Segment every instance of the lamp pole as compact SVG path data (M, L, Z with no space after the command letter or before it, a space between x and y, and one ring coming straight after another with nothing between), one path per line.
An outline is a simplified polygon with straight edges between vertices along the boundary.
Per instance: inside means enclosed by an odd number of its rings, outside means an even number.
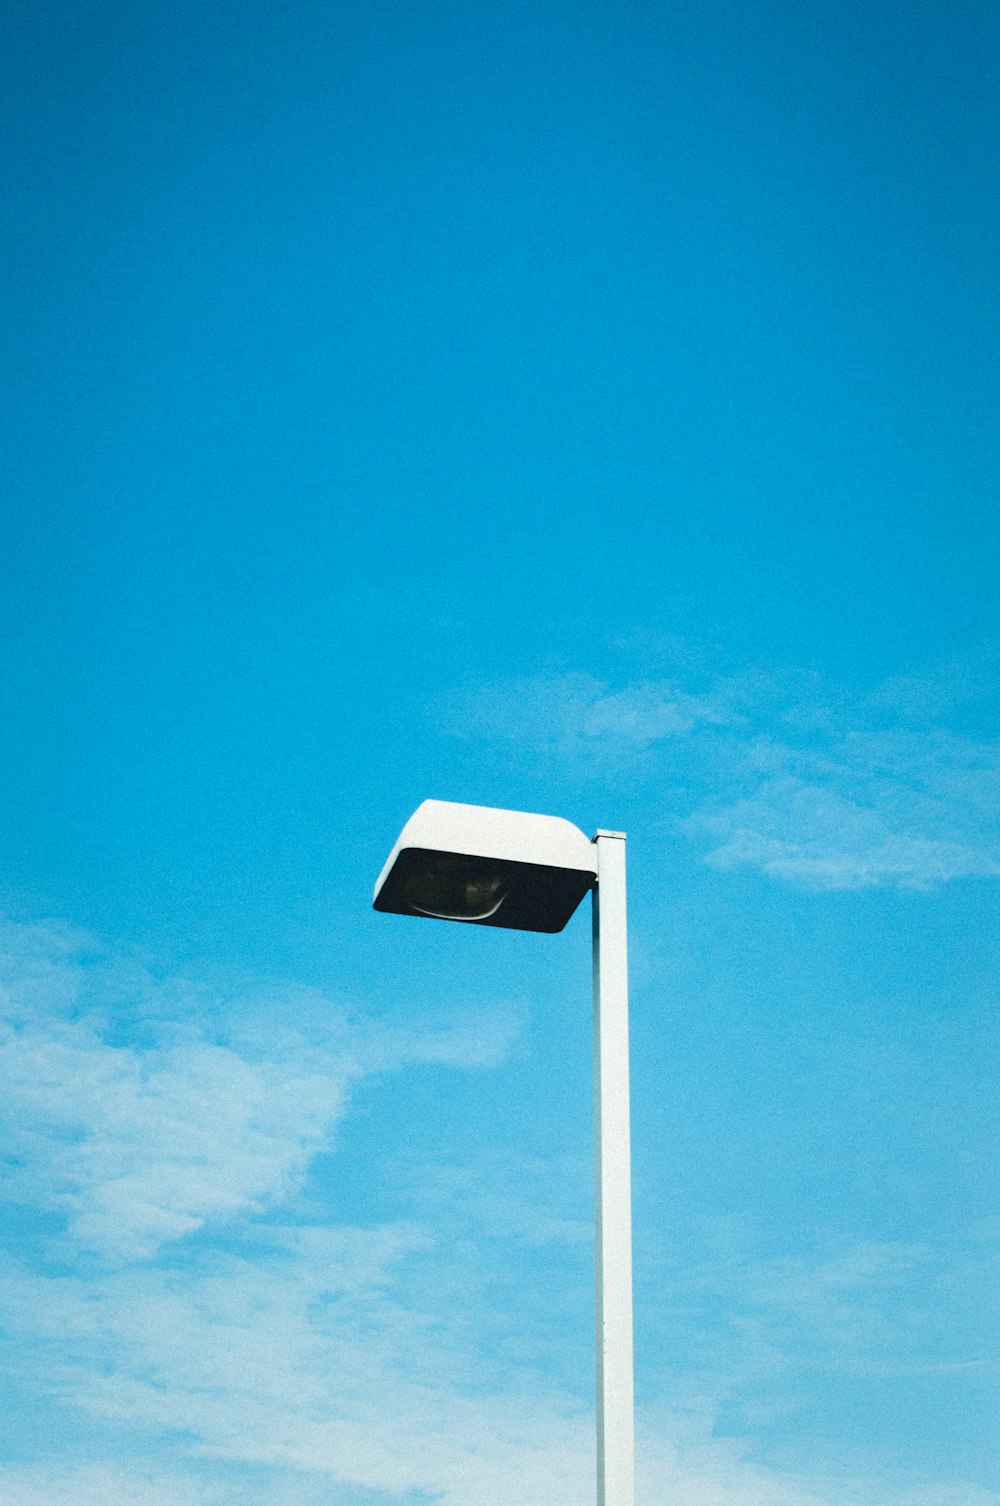
M598 859L598 881L593 892L595 1135L597 1486L597 1506L634 1506L633 1340L627 948L625 834L600 829L593 839Z
M590 842L579 828L558 817L426 799L407 821L375 885L373 907L383 912L551 934L562 930L588 891L593 895L594 1039L596 1162L596 1312L597 1506L634 1506L633 1352L625 833L599 830Z

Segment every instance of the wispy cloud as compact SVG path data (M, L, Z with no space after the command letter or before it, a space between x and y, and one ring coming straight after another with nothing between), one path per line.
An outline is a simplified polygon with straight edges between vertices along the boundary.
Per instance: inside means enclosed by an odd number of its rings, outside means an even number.
M861 888L889 884L924 889L958 878L996 876L1000 871L1000 744L983 743L942 729L923 731L852 731L798 744L763 737L743 749L749 793L729 803L708 799L682 826L689 837L710 839L706 862L723 869L752 864L768 874L822 888Z
M817 889L854 889L892 884L924 890L956 878L996 876L1000 871L994 844L974 844L920 836L920 823L905 816L903 829L893 829L877 808L886 792L873 791L871 806L844 798L828 788L789 777L764 781L752 796L715 809L709 805L681 823L681 829L695 840L707 837L710 845L703 861L722 870L752 865L772 877L792 880Z
M560 759L569 777L588 778L601 771L642 766L646 779L661 777L679 830L699 849L706 864L722 869L753 867L771 877L825 890L892 886L925 889L959 879L1000 875L1000 742L946 725L940 719L971 701L986 702L996 691L997 678L986 660L972 667L949 662L921 675L900 675L869 691L852 695L808 672L747 669L680 680L638 680L615 686L583 674L546 675L463 690L434 708L446 730L468 737L496 738Z
M822 1230L783 1231L778 1248L767 1230L746 1227L727 1230L723 1218L719 1232L710 1220L698 1231L687 1229L660 1258L661 1281L677 1305L653 1315L665 1352L683 1353L689 1370L724 1379L719 1390L732 1417L749 1421L800 1409L816 1378L822 1387L833 1375L875 1395L883 1385L933 1377L941 1383L939 1406L956 1376L988 1391L1000 1374L1000 1359L994 1341L997 1278L1000 1273L1000 1240L979 1238L973 1230L954 1231L925 1244L838 1237Z
M75 1242L114 1258L144 1258L206 1224L279 1202L299 1184L307 1164L342 1111L346 1085L358 1068L340 1060L324 1071L317 1060L252 1060L230 1047L195 1039L142 1048L104 1043L87 1020L58 1025L5 1027L1 1044L5 1060L3 1116L8 1144L21 1165L8 1179L8 1190L66 1213L68 1234Z
M256 1025L254 1008L223 1020L219 1000L201 999L196 1013L178 980L169 987L126 958L100 956L91 942L61 929L7 927L0 969L7 1005L0 1027L3 1091L0 1097L0 1131L6 1144L6 1195L65 1214L69 1239L110 1259L141 1259L205 1226L280 1205L300 1188L311 1158L326 1145L345 1108L351 1082L371 1072L396 1069L410 1061L432 1061L460 1067L490 1065L503 1058L512 1024L509 1011L493 1011L482 1023L392 1030L380 1024L350 1024L343 1009L305 993L270 999L272 1018L265 1032ZM109 1023L108 1007L118 998L117 1019Z
M500 681L452 692L440 698L434 709L444 728L455 735L496 737L540 750L606 752L620 755L626 749L644 749L658 742L686 735L699 725L725 725L739 716L722 696L699 696L688 693L672 680L642 681L616 689L603 681L578 672Z
M72 1502L74 1506L151 1506L218 1506L224 1498L204 1482L173 1472L166 1475L158 1469L129 1468L116 1464L6 1466L0 1472L0 1506L51 1506Z
M293 990L283 1001L283 1028L259 1029L255 999L221 998L182 979L158 976L64 928L9 926L3 931L3 1130L8 1189L29 1218L2 1260L2 1317L8 1417L42 1416L59 1454L36 1445L0 1468L0 1506L338 1506L438 1501L443 1506L489 1506L508 1498L532 1506L573 1506L593 1490L593 1421L587 1362L571 1381L550 1358L569 1321L589 1333L589 1211L577 1207L558 1164L508 1165L499 1149L487 1166L397 1163L397 1177L411 1183L410 1214L354 1227L302 1190L310 1162L330 1149L357 1080L424 1060L473 1069L502 1060L504 1040L467 1022L392 1030ZM928 1488L923 1497L769 1467L719 1427L719 1406L733 1386L730 1366L711 1377L702 1365L701 1392L682 1406L645 1401L640 1413L641 1501L657 1506L680 1497L696 1506L940 1506L998 1506L1000 1498L962 1485ZM741 1315L745 1360L792 1345L794 1321L839 1336L865 1318L865 1293L907 1278L922 1252L860 1246L806 1265L779 1259L704 1263L671 1289L696 1312L709 1281L723 1280ZM565 1311L548 1294L564 1291Z
M225 1259L187 1279L143 1268L93 1285L64 1283L56 1293L14 1283L37 1341L72 1333L60 1381L61 1398L116 1435L187 1437L195 1441L195 1457L240 1467L244 1501L310 1502L320 1480L330 1502L354 1501L353 1489L373 1492L377 1500L413 1501L429 1495L446 1506L492 1506L499 1496L539 1506L571 1506L592 1491L593 1423L589 1404L524 1366L504 1379L441 1342L434 1314L407 1303L403 1263L414 1233L380 1230L283 1246L287 1264L261 1257ZM912 1500L906 1490L883 1488L874 1496L855 1480L798 1474L754 1461L747 1441L718 1434L715 1399L685 1408L649 1405L640 1410L641 1501L660 1506L678 1497L705 1506L861 1506L872 1499L893 1506ZM756 1273L782 1288L760 1296L771 1305L814 1303L817 1295L803 1272ZM939 1486L922 1494L927 1506L997 1506L998 1496L974 1486ZM220 1491L176 1496L180 1503L231 1499Z

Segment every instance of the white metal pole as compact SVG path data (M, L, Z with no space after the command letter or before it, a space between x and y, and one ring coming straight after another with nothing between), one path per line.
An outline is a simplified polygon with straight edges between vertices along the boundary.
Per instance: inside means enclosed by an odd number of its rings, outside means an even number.
M634 1436L629 1077L625 834L599 830L594 838L598 856L598 879L593 901L596 1178L597 1506L634 1506Z

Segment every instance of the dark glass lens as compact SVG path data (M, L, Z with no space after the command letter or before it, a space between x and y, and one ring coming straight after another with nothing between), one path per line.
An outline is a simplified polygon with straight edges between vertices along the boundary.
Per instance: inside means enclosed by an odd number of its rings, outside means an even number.
M457 920L482 921L496 914L507 896L508 884L506 876L484 865L464 858L445 856L436 857L422 865L406 880L403 893L406 901L414 911L430 917Z

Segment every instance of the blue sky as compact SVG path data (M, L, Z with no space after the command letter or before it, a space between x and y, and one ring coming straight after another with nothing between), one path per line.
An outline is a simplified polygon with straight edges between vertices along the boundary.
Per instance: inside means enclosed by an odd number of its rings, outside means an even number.
M574 1506L593 1492L591 1067L588 918L551 938L374 915L370 889L400 825L425 796L541 811L629 832L632 940L638 1452L642 1506L1000 1506L996 981L1000 959L1000 637L997 630L999 19L987 3L695 3L418 0L10 2L4 10L4 495L0 601L3 1227L0 1506Z

